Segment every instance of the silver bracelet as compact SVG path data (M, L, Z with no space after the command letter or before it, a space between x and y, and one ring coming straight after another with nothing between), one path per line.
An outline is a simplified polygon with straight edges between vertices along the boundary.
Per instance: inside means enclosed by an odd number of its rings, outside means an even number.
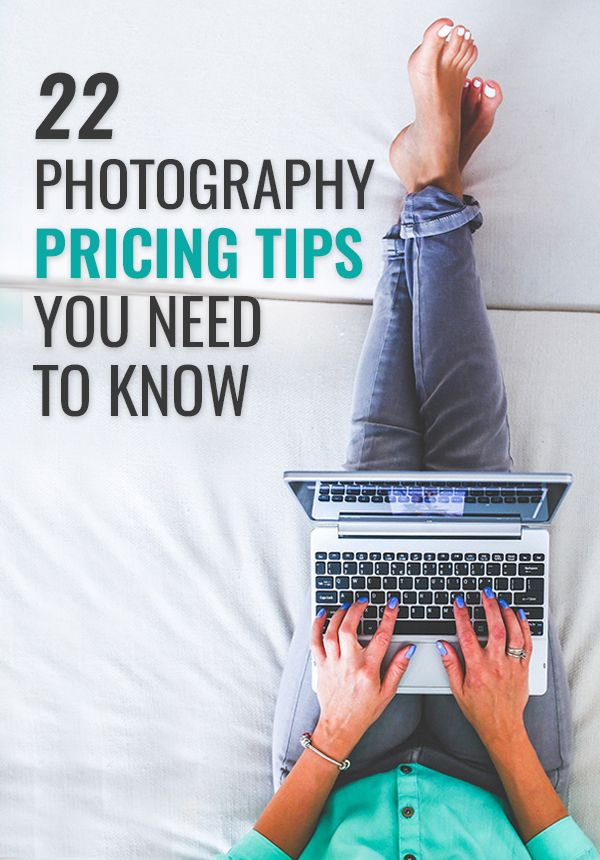
M304 749L308 749L327 761L333 764L338 768L340 772L348 769L351 765L350 759L346 759L341 762L334 759L312 745L311 740L311 734L305 731L300 738L300 742Z

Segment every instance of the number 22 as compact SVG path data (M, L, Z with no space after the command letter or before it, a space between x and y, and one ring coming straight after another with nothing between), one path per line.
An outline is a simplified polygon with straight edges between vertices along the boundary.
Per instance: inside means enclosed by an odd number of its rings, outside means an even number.
M67 128L53 128L55 124L74 98L76 89L76 84L74 79L70 74L57 72L46 77L42 83L40 91L40 96L51 96L58 84L62 89L61 95L36 130L35 139L68 139L71 132ZM80 128L78 136L81 139L112 139L112 129L105 129L97 128L97 124L104 116L117 98L119 87L117 78L113 74L100 72L92 75L85 83L83 91L83 96L94 96L100 84L105 86L105 93L89 117Z

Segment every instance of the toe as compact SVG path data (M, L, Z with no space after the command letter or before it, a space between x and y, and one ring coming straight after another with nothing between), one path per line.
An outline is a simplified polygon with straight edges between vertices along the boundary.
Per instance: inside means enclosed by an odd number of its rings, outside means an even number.
M464 26L460 25L453 28L453 29L448 42L444 50L444 59L449 62L456 63L464 48L464 38L466 30Z
M432 42L435 44L439 44L439 40L446 40L452 30L453 22L450 18L439 18L431 24L429 26L425 31L423 37L423 44Z
M471 42L467 50L462 58L460 63L461 67L466 73L471 69L475 62L477 58L478 54L478 50L475 44Z
M486 80L482 85L481 110L490 111L495 111L499 106L503 99L503 95L502 90L497 81L491 80Z
M474 44L472 34L470 30L466 29L462 39L462 43L460 46L456 56L456 62L462 65L471 52Z

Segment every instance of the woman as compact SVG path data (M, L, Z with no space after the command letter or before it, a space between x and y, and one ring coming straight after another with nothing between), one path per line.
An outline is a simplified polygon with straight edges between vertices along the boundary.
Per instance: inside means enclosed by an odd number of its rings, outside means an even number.
M599 856L564 807L570 759L570 714L568 694L557 638L551 630L548 693L528 700L528 667L531 643L528 621L487 589L482 596L490 634L485 648L476 639L465 604L457 597L454 612L462 659L448 641L436 643L454 696L395 695L416 646L406 646L396 655L382 678L380 672L398 611L396 600L390 600L376 634L365 648L358 643L356 629L367 603L359 601L335 611L325 631L325 615L315 618L310 635L312 658L319 668L317 697L310 688L309 619L305 612L294 637L278 700L274 734L274 775L277 791L252 830L227 856L235 858L378 858L523 858L572 860ZM511 465L505 393L473 256L472 233L482 223L478 203L462 194L461 169L490 129L502 96L498 83L465 77L478 55L469 31L445 18L432 23L408 64L416 106L416 121L399 134L391 146L391 162L408 192L400 221L387 235L387 264L379 285L356 382L352 434L347 465L354 469L509 470ZM311 748L302 749L300 734L309 731Z

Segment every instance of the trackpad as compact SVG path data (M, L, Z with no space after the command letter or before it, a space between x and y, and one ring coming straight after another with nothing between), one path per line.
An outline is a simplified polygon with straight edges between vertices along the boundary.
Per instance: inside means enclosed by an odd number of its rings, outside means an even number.
M429 642L418 642L416 650L410 661L409 666L400 683L397 693L449 693L450 689L446 672L442 663L441 658L434 641ZM391 644L383 663L385 669L395 653L406 644L401 641Z

